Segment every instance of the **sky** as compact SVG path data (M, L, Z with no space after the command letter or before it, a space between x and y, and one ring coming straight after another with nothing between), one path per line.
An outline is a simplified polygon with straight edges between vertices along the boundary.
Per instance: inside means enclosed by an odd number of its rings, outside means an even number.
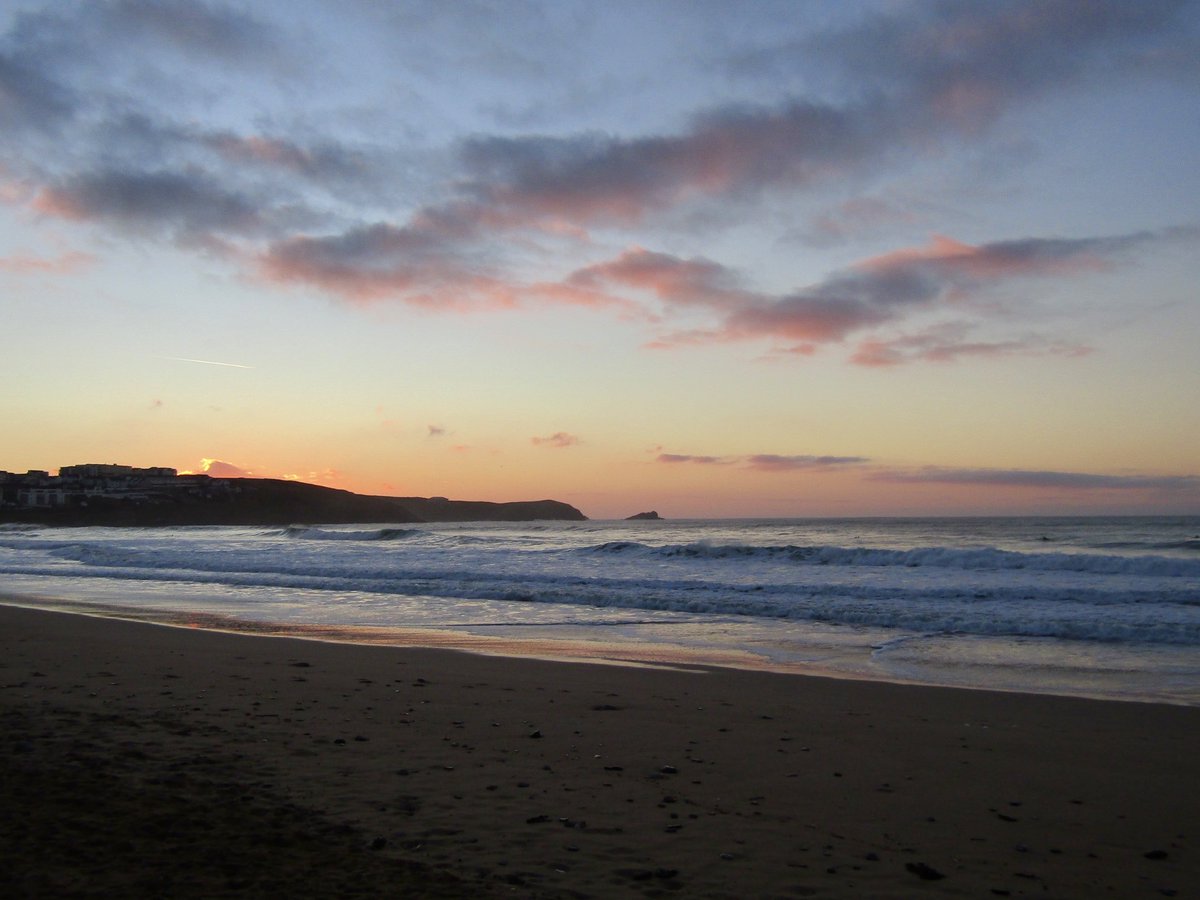
M5 1L0 14L0 469L17 472L94 462L297 479L372 494L499 500L557 498L601 519L654 509L666 517L1200 513L1200 3L1195 0L863 0L662 0L451 2L141 0Z

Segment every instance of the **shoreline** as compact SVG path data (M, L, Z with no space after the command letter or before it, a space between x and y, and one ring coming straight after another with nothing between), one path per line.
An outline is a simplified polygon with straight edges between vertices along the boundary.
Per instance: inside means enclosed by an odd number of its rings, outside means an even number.
M922 682L888 679L813 664L773 662L765 655L733 650L705 650L691 646L647 641L598 641L556 636L507 638L481 633L485 629L500 630L513 626L474 626L475 631L451 627L407 627L286 623L241 619L216 613L116 605L43 595L0 593L0 606L226 634L311 641L349 646L435 649L508 659L694 671L728 669L791 675L918 685ZM559 626L515 626L546 631L567 630Z
M1200 710L1186 707L917 686L707 667L699 671L561 662L414 647L398 648L250 636L6 606L0 608L0 672L9 858L2 867L14 895L259 896L286 889L304 896L335 896L349 888L428 896L874 896L1186 896L1200 888L1200 804L1190 786L1200 782ZM154 827L168 811L175 828Z
M1033 685L1026 674L1024 684L1002 684L984 681L983 667L971 679L958 672L958 681L945 672L941 677L907 677L846 655L834 662L777 659L768 651L730 645L683 643L664 638L617 637L605 640L593 639L596 626L583 626L588 638L570 626L510 626L498 625L410 627L291 623L251 620L205 611L114 604L41 594L0 592L0 605L180 628L263 637L289 638L355 646L441 649L504 658L636 667L694 669L721 668L792 676L1026 695L1087 699L1109 702L1160 704L1200 709L1200 696L1193 690L1175 692L1121 689L1099 684L1089 689L1059 685ZM912 635L892 645L928 636ZM500 637L499 631L526 634Z

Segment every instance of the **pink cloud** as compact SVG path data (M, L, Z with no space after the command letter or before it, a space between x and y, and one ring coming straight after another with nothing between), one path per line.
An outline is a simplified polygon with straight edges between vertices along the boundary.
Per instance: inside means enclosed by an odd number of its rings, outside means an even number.
M213 135L209 140L212 146L224 155L235 160L250 160L297 170L302 170L312 164L312 155L291 142L262 136L251 136L247 137L231 134Z
M730 341L767 340L778 343L773 352L809 356L817 346L843 341L852 334L905 319L916 312L951 304L961 309L963 300L982 294L1007 278L1064 277L1111 266L1123 253L1144 243L1195 236L1187 229L1092 238L1033 238L974 245L936 235L928 246L903 249L872 257L792 293L772 295L739 290L733 274L718 264L638 251L575 273L571 278L619 280L652 288L666 304L707 306L722 315L712 326L667 333L650 345L656 348ZM1067 355L1081 355L1087 348L1037 337L994 343L946 340L944 334L909 339L875 340L863 343L854 360L861 364L892 364L919 359L937 361L973 355L1007 355L1032 347Z
M564 432L558 432L554 434L546 437L535 437L531 438L531 443L535 446L542 446L560 449L564 449L578 445L582 442L577 436Z
M1091 270L1110 268L1112 264L1100 254L1115 249L1116 245L1112 239L1033 239L997 242L985 245L972 245L941 235L934 235L927 247L907 248L868 259L858 264L861 269L878 273L923 267L927 267L949 279L960 277L981 280L995 280L1007 277L1065 275Z
M669 303L686 303L725 306L736 304L748 296L735 288L733 272L720 264L700 257L687 259L636 247L622 253L618 257L577 270L564 279L570 285L589 288L599 285L613 285L647 291Z
M0 271L18 275L39 274L71 274L89 266L94 263L95 257L89 254L77 251L69 251L52 258L24 255L0 257Z

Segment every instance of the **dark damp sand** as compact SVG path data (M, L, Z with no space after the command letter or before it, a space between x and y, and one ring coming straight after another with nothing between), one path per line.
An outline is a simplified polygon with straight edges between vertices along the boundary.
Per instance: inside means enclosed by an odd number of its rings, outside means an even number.
M488 657L444 650L368 647L207 632L0 606L0 895L7 897L401 896L406 897L1120 897L1200 897L1200 709L894 685L721 669L681 671Z

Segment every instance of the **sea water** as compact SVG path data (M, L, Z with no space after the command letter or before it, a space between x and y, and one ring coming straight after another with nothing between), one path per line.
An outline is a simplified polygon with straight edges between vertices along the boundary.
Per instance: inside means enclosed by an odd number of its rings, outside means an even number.
M1200 517L1112 518L964 518L561 522L259 527L55 528L27 525L0 526L0 591L31 605L263 632L310 634L368 642L427 642L546 655L748 666L912 682L1200 705Z

